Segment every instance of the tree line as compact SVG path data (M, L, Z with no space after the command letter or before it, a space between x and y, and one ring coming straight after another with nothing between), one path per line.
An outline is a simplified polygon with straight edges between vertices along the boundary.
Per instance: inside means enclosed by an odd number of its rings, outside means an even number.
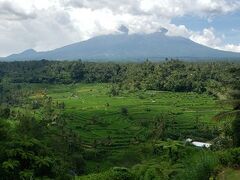
M145 62L137 63L115 63L111 62L107 63L90 62L74 61L51 61L43 60L41 61L11 62L0 62L0 82L21 83L59 83L63 84L78 83L82 82L87 83L117 83L119 89L136 90L156 90L182 92L196 92L200 93L207 92L215 94L225 90L225 85L230 83L236 81L236 77L233 76L231 72L240 68L240 63L234 62L184 62L177 60L167 60L163 62L153 62L146 60Z

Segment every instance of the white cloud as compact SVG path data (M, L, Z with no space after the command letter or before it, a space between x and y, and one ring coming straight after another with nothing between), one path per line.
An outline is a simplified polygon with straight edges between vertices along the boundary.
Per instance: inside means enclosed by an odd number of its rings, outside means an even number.
M189 30L183 25L175 26L177 25L172 24L167 24L169 25L166 25L167 30L168 29L167 35L172 36L181 36L187 38L189 38L193 32L192 32Z
M198 32L196 33L192 32L192 36L191 34L190 39L196 42L210 47L217 48L218 48L218 47L222 42L221 38L217 37L216 36L214 31L216 31L212 28L207 28L205 29L201 32L200 33Z
M179 16L191 13L198 15L206 16L219 14L226 13L240 9L240 2L237 0L120 0L116 1L104 0L60 0L64 5L81 8L100 9L106 8L110 9L115 12L121 13L142 14L147 14L151 15L153 14L158 15L162 17L172 17Z
M3 20L16 20L31 19L36 18L36 14L31 9L30 11L22 8L22 7L17 5L17 4L12 3L9 1L0 1L0 18Z
M217 49L226 51L239 52L240 52L240 44L237 45L233 44L224 44L224 42L223 42L225 37L223 34L222 37L220 37L216 36L215 30L211 27L212 28L207 28L202 31L203 32L197 32L189 31L189 34L191 34L189 38L194 41L200 44Z
M236 45L232 44L228 44L224 46L219 49L235 52L240 52L240 44Z
M168 35L179 35L193 40L199 43L213 47L223 47L227 49L234 49L239 50L233 45L222 45L222 38L217 37L214 30L211 28L204 29L203 32L194 32L188 29L183 25L178 26L171 23L171 18L187 15L199 16L209 20L213 17L219 14L224 14L235 11L240 10L240 4L239 0L120 0L116 1L110 0L20 0L0 0L0 56L2 56L22 51L28 48L33 48L37 50L47 50L55 48L92 37L97 35L113 33L118 33L119 26L124 25L129 28L129 33L149 33L157 31L163 27L169 29Z

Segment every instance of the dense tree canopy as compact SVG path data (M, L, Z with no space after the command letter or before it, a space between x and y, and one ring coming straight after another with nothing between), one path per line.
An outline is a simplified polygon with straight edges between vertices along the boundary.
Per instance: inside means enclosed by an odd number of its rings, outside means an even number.
M176 60L168 60L159 63L147 61L140 63L99 63L76 61L62 61L64 62L41 60L43 61L13 62L9 63L3 62L0 63L0 77L1 81L6 81L16 83L64 83L66 84L80 82L94 83L92 82L111 83L118 83L123 88L131 90L145 89L148 90L161 90L181 92L190 92L192 91L201 93L203 92L207 92L215 94L224 89L224 85L230 81L234 81L235 77L232 76L231 69L239 67L240 63L226 62L201 62L197 63L187 62L183 62ZM1 87L0 85L0 91L3 91Z

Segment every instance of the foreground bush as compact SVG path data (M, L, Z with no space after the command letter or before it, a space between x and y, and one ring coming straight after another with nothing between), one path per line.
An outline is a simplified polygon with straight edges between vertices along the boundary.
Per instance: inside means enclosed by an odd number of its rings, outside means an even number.
M118 167L116 167L108 171L96 174L91 174L89 175L76 178L78 180L135 180L135 178L133 174L126 168Z
M218 165L219 164L218 159L214 154L209 152L204 151L194 155L185 165L185 168L184 172L180 175L178 179L186 180L208 180L213 174L215 169Z
M165 161L151 161L143 164L135 165L132 169L132 171L135 176L136 180L167 180L171 179L176 175L178 168L179 168L177 164L173 165L169 162Z
M220 163L224 166L235 167L240 167L240 148L233 148L235 149L231 149L224 151L219 151L218 154Z

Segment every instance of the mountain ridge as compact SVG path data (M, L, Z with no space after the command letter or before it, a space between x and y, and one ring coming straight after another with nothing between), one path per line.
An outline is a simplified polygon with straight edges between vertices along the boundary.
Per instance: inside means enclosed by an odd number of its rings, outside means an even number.
M128 33L97 36L87 40L67 45L50 51L46 51L38 52L33 49L29 49L22 52L18 54L13 54L9 56L1 58L1 60L8 61L33 60L39 60L43 59L52 60L76 60L80 59L85 60L96 60L94 61L103 60L144 60L146 59L155 60L167 58L198 59L221 59L225 58L232 59L240 59L240 53L219 50L210 48L192 41L186 38L178 36L168 36L161 32L156 32L149 34L126 34Z

